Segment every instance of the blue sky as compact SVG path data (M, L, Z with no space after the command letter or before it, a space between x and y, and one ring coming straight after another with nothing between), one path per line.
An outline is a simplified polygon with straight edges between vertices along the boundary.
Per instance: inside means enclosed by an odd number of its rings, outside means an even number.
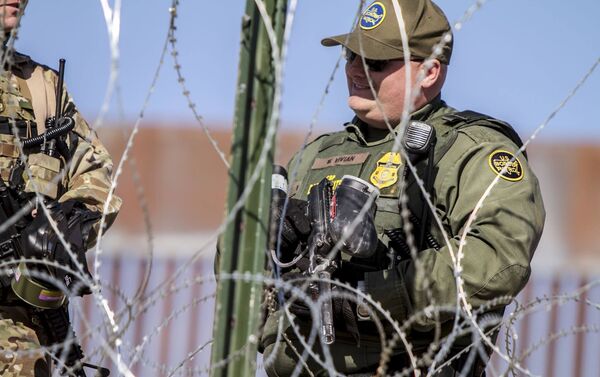
M597 26L600 13L600 0L489 0L455 35L455 50L443 96L454 107L483 112L511 122L525 138L551 113L600 56L600 30ZM56 66L59 56L67 59L67 83L81 110L91 120L98 113L103 100L109 73L110 58L107 32L99 1L66 0L38 1L30 1L17 44L19 50L50 66ZM231 125L237 73L240 27L245 2L241 0L204 1L198 0L181 0L177 23L178 47L186 81L198 110L209 124ZM341 0L299 0L285 73L282 115L284 128L306 130L339 55L340 49L320 47L320 38L350 30L359 1ZM132 121L138 114L153 76L167 31L171 0L123 0L122 12L120 78L125 116ZM596 111L600 106L600 67L580 91L540 136L544 140L600 141L600 130L595 119ZM167 56L158 84L146 114L147 120L158 120L167 125L194 121L178 86L171 57ZM316 127L322 130L336 129L353 115L346 106L345 78L339 70ZM438 0L439 4L452 22L459 19L475 0ZM113 100L109 116L116 118L119 113L117 103Z

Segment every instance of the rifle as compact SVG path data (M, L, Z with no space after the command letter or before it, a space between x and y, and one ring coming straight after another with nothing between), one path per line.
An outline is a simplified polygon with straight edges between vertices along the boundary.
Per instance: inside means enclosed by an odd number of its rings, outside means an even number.
M83 367L93 368L97 371L95 376L102 377L108 377L111 371L106 368L91 364L82 362L84 354L71 325L67 305L64 305L56 309L37 309L37 315L41 318L49 337L50 344L61 344L55 356L59 359L64 359L64 366L61 372L63 374L69 372L78 377L87 377Z

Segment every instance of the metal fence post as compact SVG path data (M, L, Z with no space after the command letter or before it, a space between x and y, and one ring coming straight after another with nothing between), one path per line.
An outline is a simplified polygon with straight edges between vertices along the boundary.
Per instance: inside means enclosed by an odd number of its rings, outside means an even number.
M238 82L238 91L236 100L227 203L228 214L239 199L255 169L264 144L272 108L275 80L271 48L263 21L253 0L247 0L245 15L243 17ZM260 306L262 298L262 283L220 279L217 288L215 320L211 361L211 376L254 376L258 330L260 323ZM220 242L221 254L219 268L220 273L240 272L261 273L264 269L267 240L273 154L272 150L259 178L244 205L226 229ZM280 44L283 34L287 0L262 0L270 16Z

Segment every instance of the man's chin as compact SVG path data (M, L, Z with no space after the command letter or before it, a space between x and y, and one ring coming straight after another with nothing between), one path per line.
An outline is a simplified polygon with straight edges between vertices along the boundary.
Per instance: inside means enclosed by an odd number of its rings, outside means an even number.
M374 100L371 92L369 91L370 92L360 93L350 93L348 98L350 102L351 101L363 102L366 103L373 102Z
M373 109L376 104L374 100L366 98L353 95L350 95L347 102L349 107L355 112L367 113L369 111Z
M351 109L354 113L358 119L371 126L377 128L388 128L380 113L378 112L373 112L372 109L357 108L350 106Z
M4 32L9 32L14 28L17 26L17 17L11 17L2 22L1 25L2 29L3 27Z

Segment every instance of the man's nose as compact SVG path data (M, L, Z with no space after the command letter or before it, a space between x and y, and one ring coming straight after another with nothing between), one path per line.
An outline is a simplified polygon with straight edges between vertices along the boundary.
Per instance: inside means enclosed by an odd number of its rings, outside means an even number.
M362 58L360 56L356 56L352 61L347 61L346 63L346 67L348 74L349 74L353 77L365 77L365 69L363 66Z

